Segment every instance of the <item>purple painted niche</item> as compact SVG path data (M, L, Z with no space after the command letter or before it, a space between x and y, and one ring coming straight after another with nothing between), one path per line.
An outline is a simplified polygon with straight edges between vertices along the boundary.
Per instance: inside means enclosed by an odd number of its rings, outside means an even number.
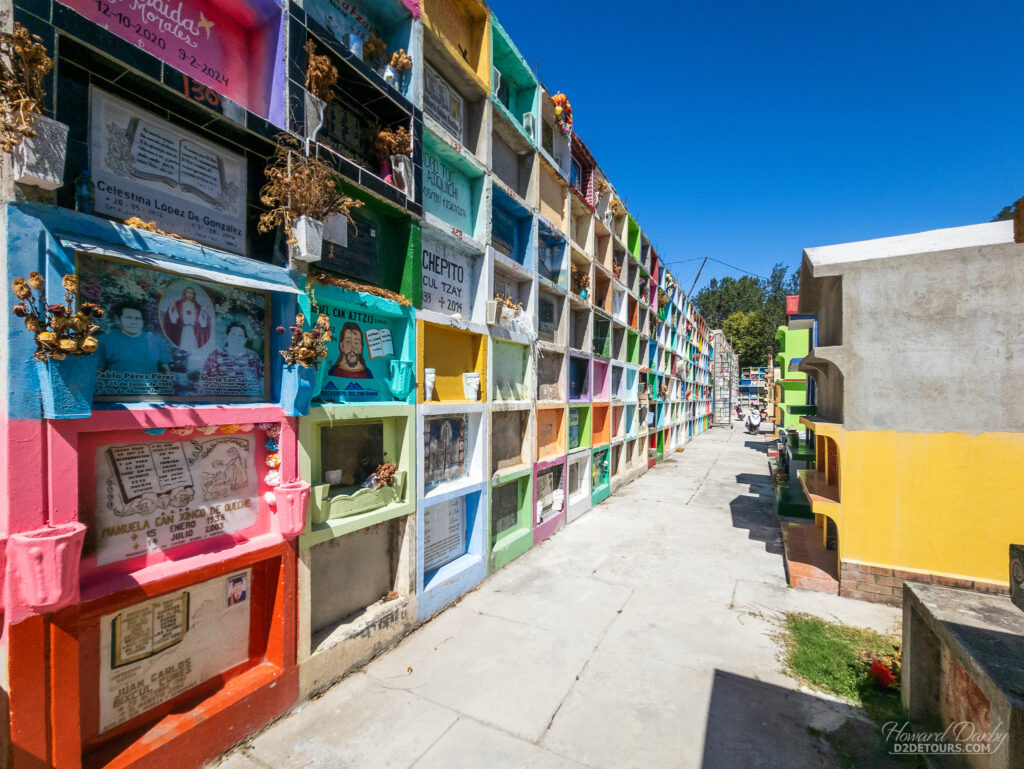
M564 523L567 500L567 488L566 457L535 463L533 490L534 529L534 544L538 543L552 535Z

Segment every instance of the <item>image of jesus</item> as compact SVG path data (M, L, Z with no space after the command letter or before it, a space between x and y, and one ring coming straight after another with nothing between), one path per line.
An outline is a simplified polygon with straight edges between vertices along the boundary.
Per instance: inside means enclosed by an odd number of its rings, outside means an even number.
M363 354L363 334L359 326L353 322L347 322L342 326L339 344L339 355L335 364L329 372L330 376L342 378L359 379L369 379L373 376L367 367Z
M181 298L171 304L164 314L163 327L166 335L173 344L192 354L206 345L210 338L212 329L211 317L198 301L195 288L187 285L182 291Z

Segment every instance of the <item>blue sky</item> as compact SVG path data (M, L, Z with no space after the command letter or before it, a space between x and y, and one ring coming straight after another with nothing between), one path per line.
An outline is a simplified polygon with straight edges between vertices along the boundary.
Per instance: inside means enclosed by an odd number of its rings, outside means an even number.
M764 276L776 261L797 268L803 248L986 221L1024 193L1024 43L1024 7L1014 2L777 0L720 2L532 0L491 0L490 6L548 89L565 91L573 107L575 127L686 289L701 262L682 260L710 256ZM709 261L700 280L742 274Z

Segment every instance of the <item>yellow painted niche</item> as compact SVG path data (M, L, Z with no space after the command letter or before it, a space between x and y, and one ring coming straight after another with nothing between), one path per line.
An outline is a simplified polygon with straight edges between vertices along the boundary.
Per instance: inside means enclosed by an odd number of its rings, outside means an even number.
M890 431L848 431L836 425L814 425L834 439L838 448L838 459L839 505L833 518L838 526L840 559L880 566L1004 584L1008 584L1008 544L1024 542L1024 515L1020 514L1024 491L1024 433L906 433Z
M417 402L474 403L486 401L487 385L486 376L487 338L482 335L447 326L417 321ZM472 401L466 399L462 373L475 372L481 376L478 398ZM433 397L425 402L424 368L433 368L435 375Z
M425 33L435 38L447 52L449 57L456 62L489 94L491 85L490 15L485 5L475 0L425 0L422 4L422 19Z

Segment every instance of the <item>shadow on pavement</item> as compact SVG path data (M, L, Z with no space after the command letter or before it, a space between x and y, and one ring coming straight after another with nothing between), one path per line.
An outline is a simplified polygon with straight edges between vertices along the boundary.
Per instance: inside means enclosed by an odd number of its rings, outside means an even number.
M757 498L746 496L737 496L729 504L733 527L748 530L750 539L763 542L768 553L783 556L783 546L779 523L774 511L766 511L763 501Z
M878 727L864 716L858 708L717 669L714 674L708 713L701 769L737 769L741 767L763 769L834 769L838 767L870 767L874 769L896 769L907 766L901 759L889 755L885 741Z
M746 448L754 449L766 455L768 450L767 443L762 440L747 440L743 443Z

